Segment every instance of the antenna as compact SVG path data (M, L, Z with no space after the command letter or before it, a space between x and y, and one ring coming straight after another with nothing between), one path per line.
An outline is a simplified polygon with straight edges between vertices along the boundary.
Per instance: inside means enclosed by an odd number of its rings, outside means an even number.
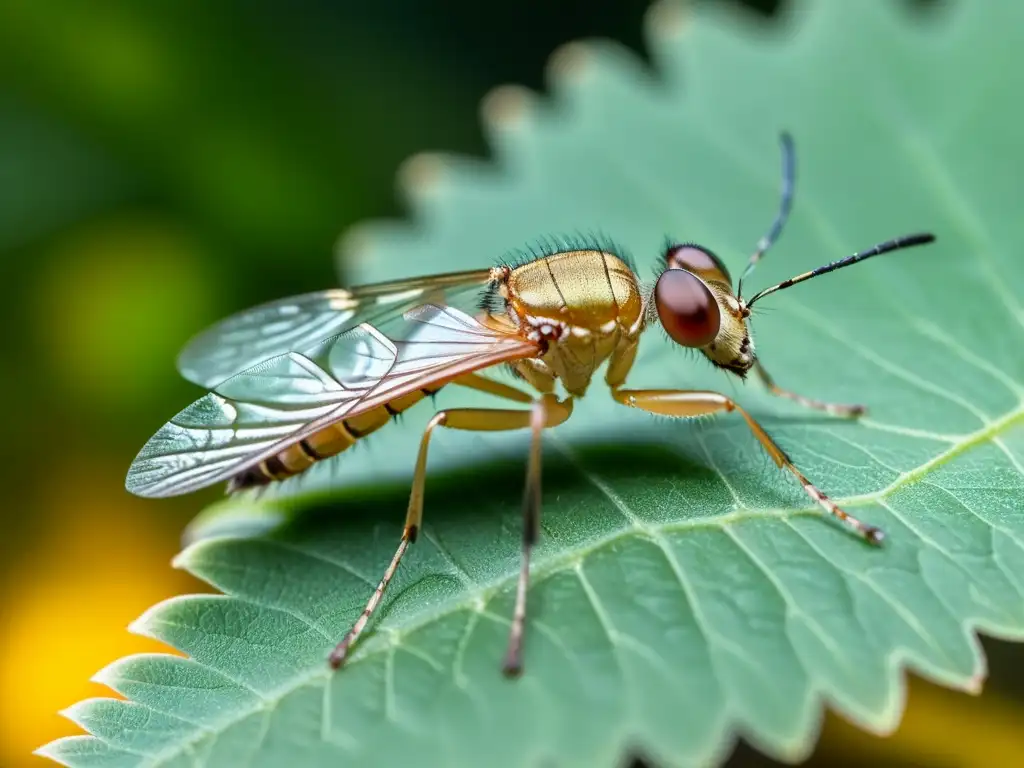
M895 238L874 246L868 250L851 255L805 273L801 274L758 292L745 304L748 308L761 298L777 291L782 290L815 277L849 266L874 256L902 249L930 243L936 239L932 233L918 233Z
M792 207L795 185L795 150L793 140L788 132L783 131L780 135L780 142L782 150L782 173L780 206L775 218L769 230L758 242L737 285L737 297L742 296L742 284L744 279L750 275L764 254L768 251L778 238L789 216Z

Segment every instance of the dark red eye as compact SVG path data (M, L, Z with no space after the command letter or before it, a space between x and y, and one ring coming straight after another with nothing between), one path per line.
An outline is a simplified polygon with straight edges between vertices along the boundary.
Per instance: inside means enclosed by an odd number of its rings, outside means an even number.
M671 338L679 344L688 347L702 347L714 340L720 328L720 312L717 302L708 287L697 277L684 269L666 269L659 278L654 290L654 300L661 323Z
M684 269L696 273L712 273L717 270L727 283L731 284L731 278L728 271L717 256L709 250L695 245L673 245L668 248L665 255L666 263L668 268Z

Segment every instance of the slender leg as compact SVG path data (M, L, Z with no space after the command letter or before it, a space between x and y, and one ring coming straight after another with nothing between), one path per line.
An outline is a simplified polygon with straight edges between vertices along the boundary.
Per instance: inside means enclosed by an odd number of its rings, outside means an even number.
M868 542L879 545L885 537L881 529L865 524L841 509L798 470L786 454L757 422L741 407L725 395L709 391L655 390L618 390L613 392L613 397L622 404L662 415L685 418L734 411L741 415L751 430L778 466L794 475L810 498Z
M771 394L791 400L805 407L826 412L834 416L847 417L857 417L863 415L866 411L865 406L857 404L835 404L805 397L796 393L781 388L776 385L773 379L759 361L756 361L754 367L758 376Z
M415 541L422 522L422 517L427 455L431 435L436 427L473 431L502 431L532 427L538 410L544 419L540 428L558 426L572 414L572 400L559 401L554 395L544 395L539 405L530 410L480 409L451 409L438 412L427 425L421 440L403 534L393 558L384 575L357 621L329 656L330 665L336 669L344 663L350 649L363 631L373 613L377 608L409 545Z
M541 434L548 420L544 399L539 400L516 388L472 372L456 379L452 383L520 402L532 403L530 426L532 431L523 504L523 545L520 574L517 585L516 599L507 653L503 668L504 675L511 677L518 676L522 671L522 648L526 611L526 599L532 550L538 540L541 491Z
M517 388L475 373L471 373L460 376L450 382L453 384L481 391L520 403L529 404L535 403L536 397Z
M522 673L522 649L526 610L526 596L529 577L530 557L539 535L539 518L541 498L541 434L548 421L546 401L542 399L534 402L530 415L531 443L527 469L527 477L523 501L523 544L520 574L518 579L515 605L507 652L503 667L504 674L509 677L516 677Z

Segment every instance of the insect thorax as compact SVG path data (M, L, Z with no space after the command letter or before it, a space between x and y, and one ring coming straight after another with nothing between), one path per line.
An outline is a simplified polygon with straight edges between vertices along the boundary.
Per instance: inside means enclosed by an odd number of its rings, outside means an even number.
M542 392L552 392L555 380L560 380L569 393L582 396L595 372L609 357L630 355L642 326L642 300L637 276L627 264L614 254L598 250L576 250L546 256L503 273L499 287L509 318L530 338L548 343L543 357L518 361L512 367L535 388Z

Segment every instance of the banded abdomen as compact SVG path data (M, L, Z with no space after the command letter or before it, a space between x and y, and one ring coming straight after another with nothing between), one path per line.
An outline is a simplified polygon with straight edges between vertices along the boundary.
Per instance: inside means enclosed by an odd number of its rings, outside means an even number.
M384 426L391 418L405 411L426 397L437 393L442 386L427 387L399 397L382 405L359 414L345 418L289 446L277 454L249 468L230 480L227 489L229 493L282 480L300 474L319 461L335 456L355 444L359 440Z

